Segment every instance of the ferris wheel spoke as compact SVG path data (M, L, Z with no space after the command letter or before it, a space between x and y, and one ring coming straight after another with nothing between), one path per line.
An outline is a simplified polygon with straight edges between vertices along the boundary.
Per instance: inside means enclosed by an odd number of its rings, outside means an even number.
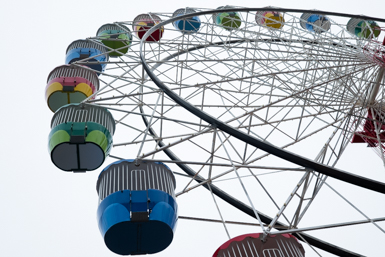
M264 192L268 197L272 203L273 203L277 210L279 210L280 209L277 203L267 189L254 173L249 166L248 168L247 168L249 172L255 179L263 190ZM283 218L286 220L287 224L291 224L290 223L287 217L283 212L282 214ZM275 228L275 223L274 226Z
M124 98L130 98L137 97L150 94L158 94L162 92L159 90L155 90L151 92L138 92L139 87L132 89L128 94L119 95L119 96L106 97L102 99L101 98L97 99L95 99L87 101L88 102L103 102L107 100L110 100ZM150 106L151 106L151 104L147 104ZM134 93L132 92L137 91ZM137 103L136 104L137 106Z
M281 147L284 148L288 147L305 139L310 136L311 136L324 129L330 127L328 126L333 126L338 122L342 120L341 118L330 123L325 123L328 124L324 126L319 129L301 137L302 138L297 138L290 143L289 143L285 145ZM268 155L265 154L260 157L262 158L268 156ZM252 155L251 155L246 159L248 160L250 159ZM257 158L252 160L255 161L259 159ZM254 154L256 150L257 149L255 149L252 154ZM257 134L256 136L258 136Z
M304 140L313 135L329 127L329 125L326 125L314 131L313 132L303 136L294 141L281 146L281 149L284 149L289 147L299 142ZM254 155L258 148L255 148L255 149L246 160L247 160L247 164L253 163L266 157L270 155L270 153L265 153L259 156L252 158L254 159L248 160ZM332 123L334 124L339 122L343 119L341 119L334 122Z
M171 121L176 123L192 125L200 127L212 127L209 125L205 125L200 123L196 123L188 121L179 120L179 119L168 118L164 116L154 116L155 119L161 119ZM128 111L126 110L109 107L107 107L107 109L119 112L123 112L125 113L132 114L145 117L151 117L151 115L139 112ZM198 131L197 129L193 129L194 131Z
M325 71L328 71L330 69L339 68L346 67L344 68L351 67L355 67L357 66L349 65L334 65L336 66L328 67L324 67L310 68L302 70L302 71L307 72L313 71L313 72L318 70L325 69ZM340 74L337 74L333 72L334 73L334 77L331 73L326 79L322 79L321 81L318 81L320 84L322 81L323 80L328 82L338 81ZM279 77L276 78L281 80L280 81L280 82L286 84L284 85L289 85L287 81L284 80ZM342 73L346 76L351 76L355 74L355 72L354 71L347 74L346 73ZM307 85L300 85L300 88L297 90L300 90L308 87L305 86ZM288 86L289 91L290 90L293 90L292 87ZM293 85L296 86L298 85L294 81ZM367 68L365 67L360 70ZM294 79L297 79L295 76ZM328 88L324 89L327 90ZM316 89L317 91L319 90L317 89Z
M145 131L144 130L144 135L143 140L140 145L137 155L137 159L139 157L142 151L144 143L148 134L149 134L149 130L152 123L152 121L156 112L157 107L162 95L160 93L157 99L155 106L151 115L150 118L148 125Z
M326 182L325 181L325 185L329 188L341 198L352 207L359 213L364 217L365 217L366 221L371 223L377 228L385 234L385 230L382 228L377 224L376 224L376 219L372 219L368 217L365 213L358 208L346 198L335 189ZM377 220L378 221L383 221L384 219L380 220Z
M222 220L210 219L193 217L181 216L177 217L181 219L191 220L209 222L220 223L224 222ZM224 223L229 224L240 225L253 226L257 226L259 227L260 225L256 223L252 223L244 222L233 221L225 220ZM274 228L279 228L284 229L288 227L278 225Z
M310 200L307 198L305 199L306 194L308 191L311 185L311 183L315 175L313 172L309 172L306 177L305 181L302 186L302 191L301 195L297 194L296 195L299 199L299 204L298 202L297 207L295 213L294 212L292 220L293 221L289 222L291 228L294 227L298 227L298 225L300 221L299 217L302 209L303 203L304 205L305 200ZM311 196L314 198L314 195ZM304 214L303 211L302 214Z
M119 121L119 125L120 124L129 128L142 134L143 132L143 131L132 126L121 121ZM112 145L114 146L114 147L126 145L131 144L131 143L136 141L132 140L134 141L126 142Z
M276 75L285 74L308 71L311 70L316 70L315 68L313 69L307 69L292 71L273 72L268 74L260 74L251 76L247 76L242 78L232 79L227 79L215 81L215 83L223 83L227 82L228 83L237 81L248 80L254 78L260 78L272 76ZM344 74L338 77L331 80L331 81L343 78L349 76L347 75L352 75L352 73L350 74ZM341 67L345 67L354 66L353 64L349 65L338 65L332 67L334 68ZM325 81L324 83L318 84L318 86L321 86L325 84ZM366 67L359 70L360 71L367 68L368 67ZM331 67L325 67L327 68L322 68L324 69L328 69ZM291 90L291 88L289 87L287 88ZM282 79L281 83L283 81ZM283 82L286 83L288 82Z
M280 173L290 171L301 172L305 172L305 168L282 167L266 166L252 165L232 163L234 164L232 165L228 163L223 163L204 161L200 162L187 160L185 161L180 160L160 159L152 159L151 161L168 163L183 164L195 165L200 166L225 167L231 167L252 169L269 170L274 170L266 172L252 175L242 175L241 178L246 178L270 175L276 173ZM225 176L222 174L215 179L211 178L213 184L218 183L225 181L232 180L237 180L237 177L232 177L219 179L219 177ZM194 177L181 173L175 172L176 174L190 178ZM233 170L226 170L226 175ZM146 161L150 159L142 159L142 161ZM161 141L161 138L158 138L157 141Z
M298 218L297 219L297 224L300 222L305 215L307 211L313 202L317 195L320 191L321 188L325 182L327 178L327 176L325 175L313 172L313 177L316 177L317 179L313 189L313 193L311 194L310 198L305 206L301 211L300 213L296 214Z
M224 161L228 161L228 159L224 157L218 155L214 155L215 152L223 146L219 145L216 150L212 153L211 153L204 148L198 144L194 142L190 142L199 148L201 148L204 152L212 154L213 155L209 158L214 158L214 157L218 159L220 159ZM236 164L242 165L242 162L238 161L234 161L235 165ZM209 160L208 158L207 163ZM211 164L210 168L212 166ZM206 166L205 164L204 166Z
M318 230L323 229L340 227L356 225L368 223L375 222L385 221L385 217L380 217L382 218L377 218L370 220L360 220L356 221L348 222L333 224L324 225L318 226L309 227L297 229L290 229L286 230L276 231L269 233L272 235L276 235L286 233L294 233L307 231Z
M249 195L244 184L241 179L239 174L236 168L233 165L233 169L238 178L239 181L245 194L252 209L265 235L266 231L265 229L264 229L262 221ZM231 163L232 165L233 163L233 162L224 144L224 142L220 136L221 135L217 134L218 138L221 142L228 158ZM221 132L222 134L224 133L222 132Z
M230 235L227 228L226 223L223 218L223 216L218 205L214 195L211 188L210 183L207 184L211 194L213 200L217 209L218 213L220 217L225 230L229 240L230 239L231 239ZM260 223L259 225L261 225Z
M123 76L129 72L131 71L129 70L127 71L126 71L122 74L118 76L111 75L109 76L114 78L111 82L107 83L101 80L101 79L99 80L106 84L105 85L104 87L103 87L98 91L94 93L90 96L86 98L83 102L87 101L98 94L98 93L103 91L104 90L108 87L110 87L114 90L115 90L121 94L125 95L124 94L124 93L117 90L112 86L112 84L118 81L124 81L130 83L131 83L131 81L124 79Z
M106 94L110 94L112 92L117 91L117 89L123 89L123 90L128 87L133 85L137 86L137 87L129 92L129 96L130 95L136 90L140 87L140 83L133 82L129 82L122 85L116 86L112 86L111 89L107 90L104 90L98 94L99 98L97 99L93 99L86 101L89 102L103 101L102 96ZM108 100L112 99L116 99L120 97L124 97L125 94L121 94L117 96L114 95L106 98L106 96L104 99ZM103 81L101 81L105 84L109 84Z
M287 96L279 99L266 105L263 107L259 108L256 110L250 111L253 112L258 111L263 108L265 108L269 106L273 106L274 105L290 98L297 97L297 95L298 95L307 91L314 88L322 86L327 83L325 82L324 82L312 86L303 90L298 91L293 93L293 94ZM347 75L348 74L344 74L339 77L332 79L332 81L337 80L343 77L346 77ZM227 123L231 121L233 121L231 120L229 121L227 121ZM245 115L248 114L247 112Z
M277 129L277 128L280 122L285 121L285 118L287 114L283 117L281 121L278 120L277 122L278 124L276 125L271 125L275 122L271 122L271 120L266 120L260 117L256 116L255 112L253 115L257 117L257 118L263 122L263 124L267 124L273 127L273 129ZM314 115L312 115L313 117L313 121L316 116L319 116L324 113L318 112ZM288 113L292 110L294 106L293 104L293 107L289 108L289 111L286 113ZM302 116L297 119L302 119L303 116ZM302 133L306 132L305 131L304 129ZM285 133L281 131L282 133L287 134ZM233 104L236 105L236 103ZM293 120L293 118L290 119ZM325 123L327 123L326 120ZM309 125L311 123L310 121ZM297 102L298 104L298 99ZM271 117L272 118L275 116ZM328 113L327 111L326 113ZM282 108L281 109L282 111Z
M193 138L205 133L206 133L212 129L213 128L207 128L207 129L199 131L199 132L188 136L184 138L179 138L181 139L174 142L160 148L154 150L147 153L144 153L138 157L139 160L143 158L147 157L154 154L158 152L164 151L164 150L174 146L182 143L185 141L189 141ZM144 137L143 142L145 139Z
M156 142L160 140L169 139L181 139L188 136L191 136L191 133L187 133L189 134L179 134L170 136L154 137L153 138L144 140L145 142ZM140 140L126 142L118 143L113 145L114 147L121 146L126 146L128 145L141 143L143 141L142 139L138 139ZM143 133L143 131L135 128L126 124L123 124L141 133ZM161 148L160 151L162 151ZM210 132L205 132L208 133ZM164 162L166 161L161 161Z
M338 110L339 109L333 109L322 112L311 113L307 115L304 115L296 116L288 118L276 120L269 120L269 124L273 124L286 121L297 120L318 116L324 114L330 114L341 112L345 112L351 109L350 108L347 104L346 109L342 109ZM266 125L266 118L264 118L263 120L262 118L262 123L259 123L247 125L243 125L238 128L246 128L251 127L262 126ZM268 108L272 108L274 107L278 108L285 107L284 105L275 105L277 106L270 107ZM286 107L297 107L299 106L293 105L287 105ZM315 107L319 107L319 105L309 106L311 105L307 105L305 106ZM255 107L259 107L260 106L255 106ZM254 108L254 106L253 107L250 108Z
M318 193L321 188L325 182L327 176L320 174L317 175L312 171L310 180L307 179L307 181L312 181L314 177L317 177L317 180L314 186L313 192L311 196L307 198L308 203L301 212L301 208L304 201L304 195L309 186L303 186L303 194L300 198L300 202L297 209L292 222L293 226L296 227L304 216L306 212ZM330 144L330 143L336 135L337 129L332 133L332 135L326 143L323 149L321 149L320 153L316 159L318 160L323 157L320 161L323 163L325 163L326 149L329 148L332 153L330 156L331 157L334 153L335 157L334 163L331 164L334 166L339 158L341 152L343 152L347 144L347 140L340 143L341 146L338 154L334 151ZM342 121L338 127L342 126L344 122ZM330 158L326 162L329 165ZM338 144L339 138L336 143L336 147ZM343 134L341 132L340 136Z
M297 193L297 192L305 181L306 180L308 179L310 172L311 171L306 171L306 172L295 187L294 188L291 193L287 199L284 203L282 207L281 207L276 215L272 220L269 225L267 229L267 233L269 233L270 235L272 227L274 226L289 204L293 198Z

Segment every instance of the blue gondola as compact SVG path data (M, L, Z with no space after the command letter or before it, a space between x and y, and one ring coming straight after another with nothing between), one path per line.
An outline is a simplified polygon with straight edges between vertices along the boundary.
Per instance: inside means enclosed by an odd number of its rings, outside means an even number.
M97 213L97 219L100 231L108 248L117 254L126 255L149 254L159 252L168 247L173 238L177 220L177 204L175 198L175 179L173 174L167 166L159 162L143 162L138 165L132 160L122 160L111 164L104 169L99 176L97 183L97 188L100 202Z
M84 60L81 64L89 67L90 68L99 72L104 72L109 56L106 54L107 50L104 46L91 41L85 40L76 40L69 45L66 51L66 55L65 64L70 64L79 61ZM97 74L100 75L100 73Z
M331 24L330 20L325 16L317 14L307 13L303 13L301 17L301 19L300 24L302 28L306 29L311 32L318 33L322 33L327 31L330 30Z
M183 33L195 33L200 30L199 29L201 25L201 22L199 17L198 16L194 16L189 18L181 20L174 21L173 24L175 28ZM172 18L188 14L195 13L195 10L194 10L190 8L183 8L179 9L174 12Z

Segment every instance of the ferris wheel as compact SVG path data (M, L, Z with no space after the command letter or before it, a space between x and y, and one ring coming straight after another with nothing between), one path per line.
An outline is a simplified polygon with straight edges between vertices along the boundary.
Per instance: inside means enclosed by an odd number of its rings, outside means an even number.
M290 233L306 244L340 256L361 256L339 246L339 242L316 238L311 231L328 228L353 228L358 224L369 224L384 239L385 230L378 222L385 220L382 216L369 217L365 210L361 210L327 180L328 176L349 183L363 194L381 196L385 193L385 183L366 178L364 174L353 174L334 168L349 143L362 143L375 150L384 162L384 113L383 109L385 56L384 42L380 41L382 19L335 13L274 8L245 8L226 6L217 9L187 8L179 9L172 13L152 13L139 15L133 21L105 24L97 31L97 36L75 41L67 49L66 66L59 66L49 75L46 96L49 107L55 112L50 137L51 160L62 170L84 171L97 169L110 156L97 183L102 214L109 208L106 200L114 193L125 190L140 191L146 188L146 183L133 186L132 182L148 176L145 172L131 173L130 184L124 182L125 169L136 170L139 166L153 167L165 174L154 187L172 196L179 204L187 194L196 194L199 202L210 201L217 212L208 218L186 215L178 218L223 223L223 233L231 240L214 254L223 257L234 236L229 225L249 226L243 219L228 220L233 209L256 219L250 233L260 232L261 241ZM327 197L337 198L362 218L352 221L344 220L339 211L331 211L324 215L330 223L319 223L313 215L329 207L333 199L320 200L325 190L333 193ZM110 232L107 224L104 233L107 246L118 254L143 253L134 248L121 249L114 243L124 230L139 229L128 226ZM175 225L177 205L173 200L167 200L172 218L169 224L173 231ZM141 222L149 217L147 213L134 211L130 218ZM166 246L173 240L161 233L155 241L162 237ZM219 199L232 207L222 209ZM150 192L145 199L161 197ZM363 241L370 248L370 238ZM157 252L149 246L147 253ZM117 159L116 163L111 164L111 157ZM247 256L240 252L232 256ZM124 196L133 201L133 196ZM358 228L355 235L361 235Z

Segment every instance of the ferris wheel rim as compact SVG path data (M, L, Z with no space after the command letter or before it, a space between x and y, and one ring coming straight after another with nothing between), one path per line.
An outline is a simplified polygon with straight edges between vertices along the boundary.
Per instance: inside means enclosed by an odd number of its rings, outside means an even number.
M147 64L144 57L143 58L142 51L140 53L140 57L143 65L147 73L158 87L164 92L171 98L179 104L180 104L185 108L187 109L185 104L185 106L179 102L169 94L167 93L166 86L159 80L157 78ZM335 255L336 254L341 255L348 254L351 256L362 256L358 254L355 254L349 251L326 243L323 247L321 247L317 246L322 249L326 250L326 248L330 248L329 250L333 251ZM170 149L165 149L164 151L170 158L174 160L178 159L172 152ZM384 193L383 189L385 184L384 185L375 183L378 181L371 181L378 185L377 186L378 191L376 190L374 191L380 192ZM185 170L190 168L183 163L181 164L176 164L183 170L187 173L189 174L189 172ZM223 130L221 126L221 122L218 123L214 122L213 123L209 122L210 123L216 127ZM147 34L150 35L152 31L148 31L146 35L142 38L141 43L141 50ZM196 115L200 118L201 118L207 122L210 120L210 115L207 114L208 119L207 120L201 117L205 115L200 116ZM171 20L167 20L169 21L159 24L159 28L161 26L172 22ZM249 215L254 216L252 209L248 206ZM334 168L329 167L331 168L329 172L334 172L337 170ZM183 52L174 54L175 55L187 53L185 49ZM145 122L146 126L148 125L145 120L146 119L143 115L142 117ZM162 141L159 141L157 145L162 146ZM159 86L158 82L162 83L164 87ZM242 205L243 203L238 201L237 199L233 199ZM267 217L263 216L264 219L271 220ZM199 48L199 46L197 47L191 48L191 50L198 48ZM319 242L318 243L323 240L314 239ZM186 15L186 19L189 16L193 16L191 15ZM191 176L194 176L194 173L190 173ZM228 40L226 43L232 44ZM227 131L225 131L233 136L235 136ZM200 110L196 108L197 111L200 112ZM156 28L151 29L155 31ZM234 41L234 43L238 42L240 41ZM174 93L170 90L168 92ZM321 244L325 243L326 242L321 242ZM234 9L228 9L230 11ZM198 13L193 14L196 15L200 13ZM176 96L175 94L176 98L178 98L177 94ZM371 189L373 188L370 188L366 187L366 188ZM315 163L316 162L310 161L311 162ZM356 184L356 185L361 186L361 185ZM218 196L217 192L215 194ZM178 17L179 19L182 17ZM183 99L180 101L184 101ZM214 117L214 121L216 120ZM310 238L310 240L314 240L312 239ZM239 9L235 9L238 10L239 12ZM214 185L210 186L213 187ZM221 191L220 189L217 190ZM234 206L236 205L231 204ZM222 198L223 199L227 197ZM184 166L185 168L182 167Z
M253 212L250 207L246 206L243 202L239 201L238 200L239 204L243 205L242 204L249 208L249 210L251 213ZM261 9L270 10L274 9L275 10L280 10L282 9L268 8L255 8L257 9ZM342 249L343 250L340 254L345 253L346 255L347 251L350 255L351 253L352 252ZM165 149L164 152L166 153L172 151L169 149ZM180 16L177 18L180 19L184 17L189 17L189 15L187 15L182 17ZM183 165L187 167L189 167L188 166L184 164L179 165L177 164L180 167ZM142 119L146 119L146 116L142 115ZM220 11L229 10L233 10L231 9L224 9ZM320 13L320 11L314 11L314 13ZM236 11L238 11L241 9L237 8ZM156 142L162 143L162 141L158 141ZM335 249L334 246L330 246L334 249ZM327 243L326 241L326 245L331 245ZM197 15L197 13L194 13L194 15ZM226 43L229 43L229 41L226 41ZM152 130L152 128L150 125L150 129ZM146 126L148 125L145 121ZM349 17L352 17L350 14ZM180 54L184 54L182 53L177 53ZM369 17L363 16L367 18ZM197 47L193 48L196 49ZM213 187L214 185L210 186ZM160 23L159 26L161 26ZM237 199L234 200L237 201ZM321 249L323 248L321 247L320 247ZM362 16L357 16L360 17ZM142 41L143 43L143 38ZM214 12L216 12L215 10ZM307 12L309 12L308 10ZM190 16L192 16L191 14ZM171 22L170 20L169 22ZM236 43L235 41L234 43ZM142 57L141 55L140 57ZM310 237L312 237L311 235ZM337 252L336 254L338 254ZM359 256L358 254L357 256ZM154 29L155 31L155 28ZM231 198L231 195L230 196Z
M214 14L214 13L230 11L229 12L239 11L241 12L252 11L273 11L282 12L301 13L305 13L303 12L309 13L325 15L338 16L348 18L357 18L368 19L381 22L385 22L384 18L373 17L364 15L351 14L336 12L325 11L312 9L313 10L303 9L282 8L278 7L269 6L261 8L254 8L236 7L219 9L215 9L207 11L203 11L192 13L190 13L171 18L156 25L154 27L160 28L160 27L173 22L177 20L188 18L199 15Z

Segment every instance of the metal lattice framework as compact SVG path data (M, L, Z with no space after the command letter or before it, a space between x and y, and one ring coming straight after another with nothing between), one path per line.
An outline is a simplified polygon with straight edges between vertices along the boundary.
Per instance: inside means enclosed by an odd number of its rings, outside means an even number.
M102 86L92 101L90 96L87 102L107 107L113 113L117 126L112 157L117 159L134 158L138 161L151 159L171 164L179 178L177 182L178 199L188 192L195 192L199 198L204 186L209 191L229 238L230 232L226 225L226 214L216 200L217 196L239 210L257 219L263 232L273 234L290 232L309 244L340 256L355 254L329 243L327 238L319 239L302 232L324 228L352 226L356 224L372 223L371 227L384 238L385 231L377 222L385 220L382 216L370 217L350 200L325 180L330 176L354 185L363 194L374 195L380 199L385 191L384 183L366 178L364 174L351 174L334 168L353 136L361 131L370 111L373 117L383 117L384 81L383 46L381 41L357 37L348 32L345 27L349 17L358 16L314 11L305 12L327 15L331 23L330 30L319 33L311 32L300 26L300 15L306 11L274 8L227 8L219 11L238 11L242 23L239 28L231 29L213 23L212 17L218 10L194 8L194 13L172 18L172 13L156 13L164 22L156 25L140 40L135 38L126 54L109 60L107 69L99 78ZM332 196L343 200L348 208L361 215L361 219L328 224L316 222L309 212L310 206L320 211L329 205L329 201L315 202L324 191L332 191ZM273 10L284 13L284 25L280 30L258 25L255 21L256 11ZM183 33L171 25L173 21L199 16L201 22L199 32ZM385 162L381 141L383 122L372 122L374 135L378 143L374 147ZM159 42L146 43L145 38L161 27L165 29L163 37ZM114 24L130 27L132 22L119 22ZM87 39L102 46L98 37ZM328 216L340 222L337 212ZM82 67L87 59L72 64ZM215 213L206 221L215 221ZM109 48L108 51L120 51Z

